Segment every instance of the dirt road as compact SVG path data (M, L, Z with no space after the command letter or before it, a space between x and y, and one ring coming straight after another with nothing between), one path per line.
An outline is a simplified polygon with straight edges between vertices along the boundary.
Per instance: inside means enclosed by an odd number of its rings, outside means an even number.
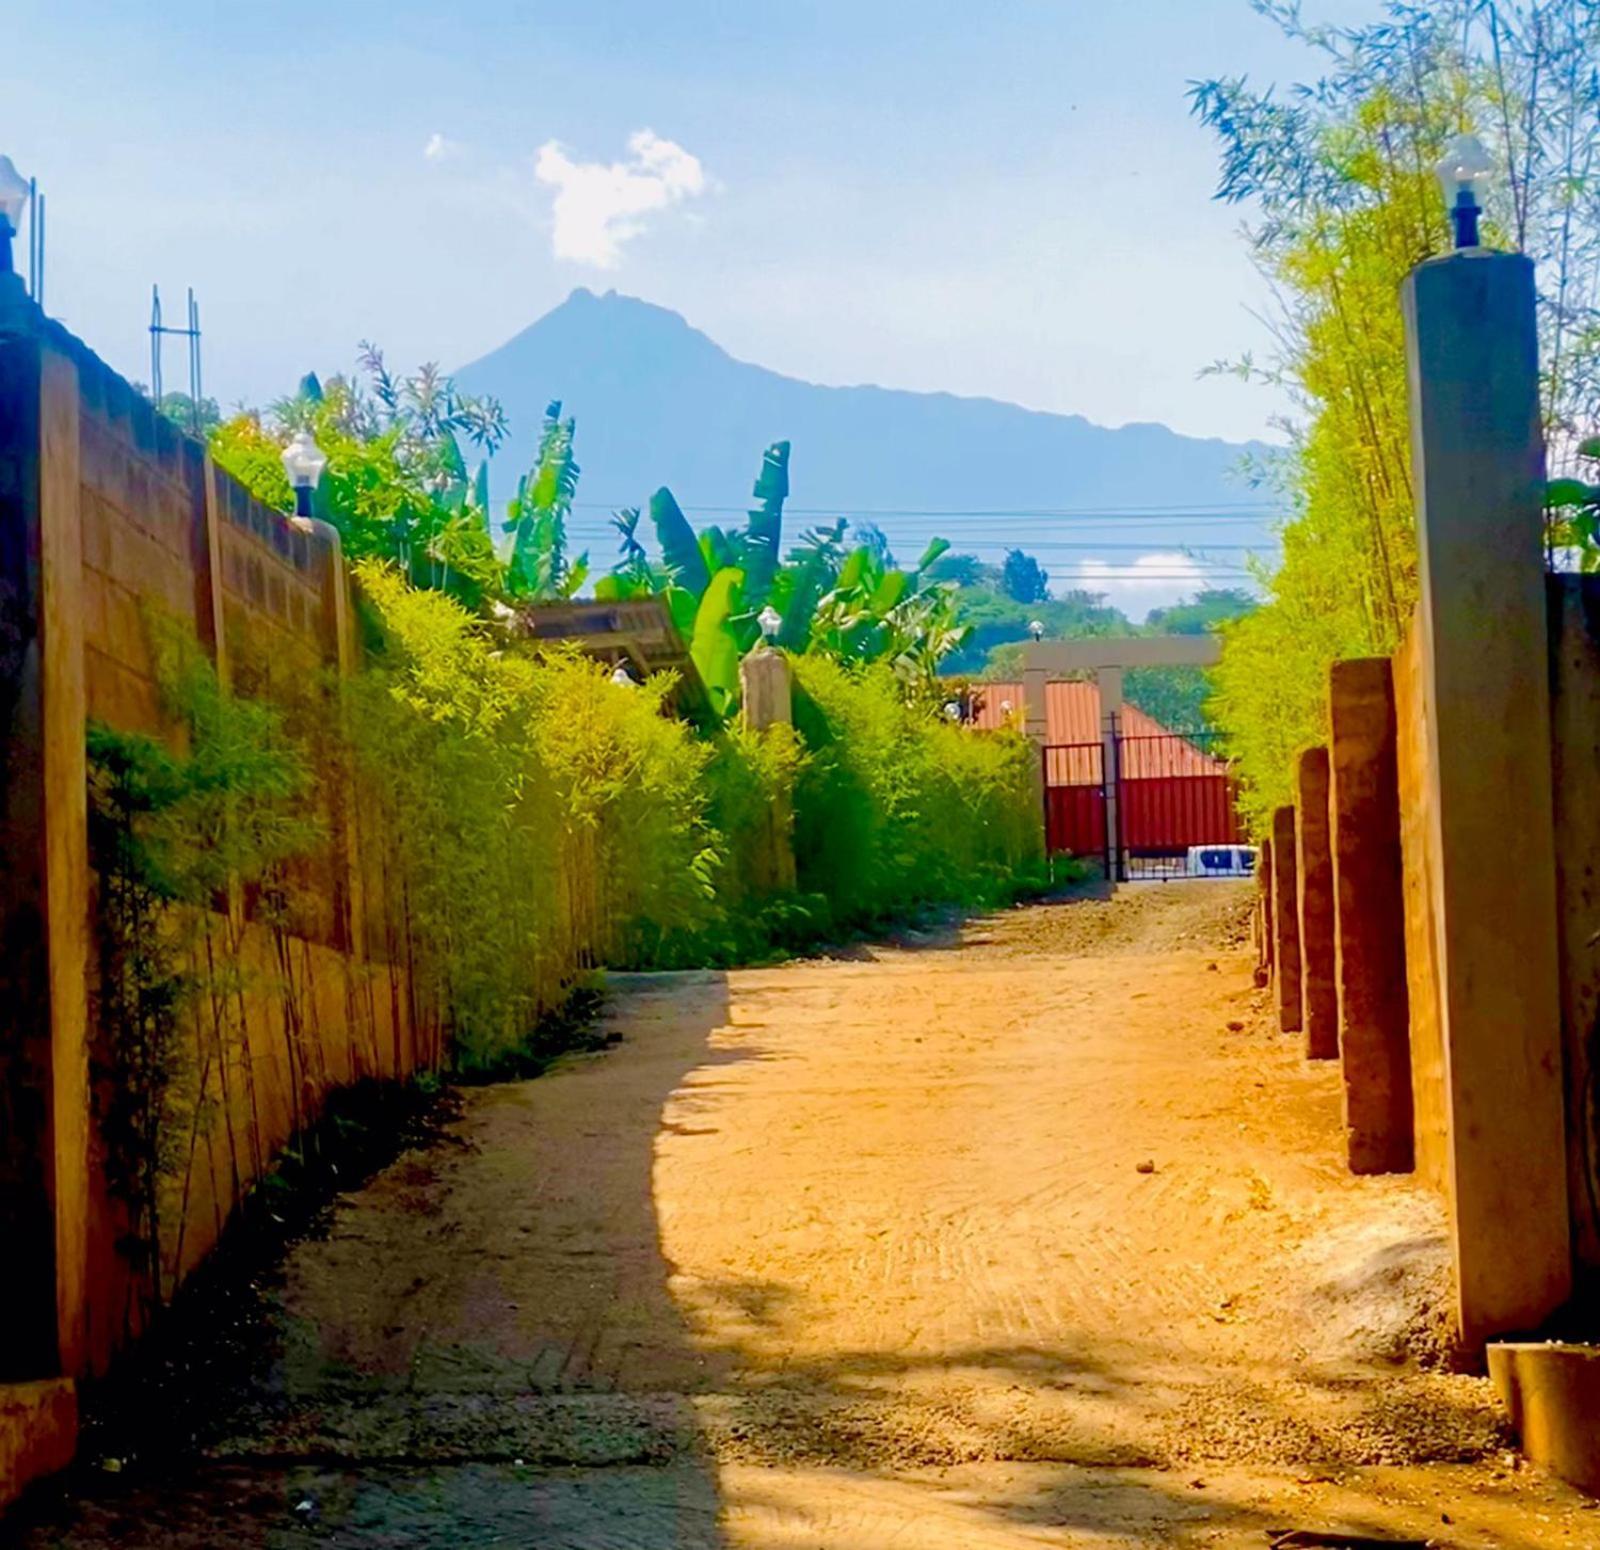
M1264 1546L1270 1529L1339 1529L1467 1547L1600 1544L1600 1514L1516 1463L1482 1381L1429 1369L1444 1259L1437 1207L1408 1180L1353 1180L1338 1165L1338 1071L1309 1066L1265 1025L1238 937L1243 897L1221 884L1134 889L1112 902L1038 907L975 923L958 939L767 970L620 979L608 1013L621 1045L537 1081L471 1090L447 1140L406 1157L339 1205L326 1236L297 1246L271 1299L271 1329L249 1382L215 1398L210 1459L154 1480L127 1472L25 1531L27 1546L417 1545L759 1550L1004 1550L1025 1546Z

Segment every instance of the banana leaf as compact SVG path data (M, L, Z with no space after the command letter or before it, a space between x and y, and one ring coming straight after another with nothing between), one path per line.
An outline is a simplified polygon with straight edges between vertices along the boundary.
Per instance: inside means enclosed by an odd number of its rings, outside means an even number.
M911 578L903 571L891 570L883 573L871 594L871 607L878 614L887 614L900 603L906 592Z
M713 576L718 570L740 565L740 557L732 540L719 526L713 524L704 529L700 536L699 546L709 574Z
M696 611L690 649L692 658L707 689L713 709L722 717L729 716L738 704L740 651L739 640L730 620L742 609L741 593L745 575L736 567L724 567L712 577L701 598Z
M704 593L710 580L710 574L694 532L668 488L662 487L651 496L649 508L665 566L672 575L674 584L698 598Z
M767 448L752 493L759 504L749 511L743 546L746 575L745 596L749 607L758 611L767 600L778 565L781 544L783 504L789 492L788 465L791 443L779 440Z

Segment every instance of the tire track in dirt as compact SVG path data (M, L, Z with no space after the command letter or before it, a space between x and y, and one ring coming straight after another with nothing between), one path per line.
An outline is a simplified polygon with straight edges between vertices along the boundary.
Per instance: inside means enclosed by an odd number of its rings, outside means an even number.
M1514 1548L1589 1542L1591 1520L1573 1497L1510 1468L1485 1384L1380 1358L1406 1346L1443 1263L1438 1207L1409 1180L1352 1180L1338 1165L1338 1071L1308 1065L1266 1025L1238 943L1246 891L1198 884L1128 891L1117 899L1016 911L919 945L757 971L619 979L609 1014L621 1046L535 1082L469 1091L451 1143L399 1163L340 1205L326 1236L292 1251L255 1383L218 1401L212 1463L185 1480L80 1510L76 1524L27 1548L215 1544L262 1546L534 1543L577 1550L858 1550L1260 1544L1265 1526L1305 1523L1424 1535L1451 1514L1450 1543ZM1403 1245L1413 1275L1368 1285L1363 1268Z

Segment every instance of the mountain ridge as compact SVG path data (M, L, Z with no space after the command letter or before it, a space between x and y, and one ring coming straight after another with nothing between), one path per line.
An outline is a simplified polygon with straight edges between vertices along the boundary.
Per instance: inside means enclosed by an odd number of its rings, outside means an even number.
M1149 420L1108 428L1079 415L1026 408L1000 399L859 384L814 384L735 357L673 310L613 291L599 294L579 286L566 300L454 375L463 391L492 394L507 408L513 432L490 473L496 501L505 499L534 456L544 405L554 399L576 417L583 504L641 505L664 483L687 510L742 506L766 444L784 438L793 443L792 502L798 508L837 510L842 515L890 511L921 517L1184 505L1198 509L1189 542L1240 536L1234 523L1207 521L1203 509L1254 504L1232 472L1247 455L1270 451L1264 444L1191 437ZM993 541L1009 541L1003 515L995 516Z

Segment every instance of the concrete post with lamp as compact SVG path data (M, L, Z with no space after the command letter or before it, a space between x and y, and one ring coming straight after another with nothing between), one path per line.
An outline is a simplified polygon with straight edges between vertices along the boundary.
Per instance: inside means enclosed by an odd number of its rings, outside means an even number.
M759 734L792 724L792 682L788 657L776 646L783 619L769 604L758 617L762 641L746 654L740 663L741 717L746 730ZM767 816L766 830L753 863L753 881L759 890L770 892L792 891L796 883L792 803L785 797L776 801Z
M1473 1348L1499 1333L1535 1328L1565 1301L1571 1288L1558 987L1548 648L1542 526L1544 469L1533 264L1527 257L1479 246L1480 198L1492 164L1478 141L1461 136L1438 167L1458 247L1415 268L1403 286L1420 587L1416 617L1428 752L1420 796L1434 845L1423 899L1407 899L1407 909L1431 909L1439 974L1440 1022L1447 1085L1450 1216L1461 1336ZM1490 856L1515 857L1514 866L1487 865Z

